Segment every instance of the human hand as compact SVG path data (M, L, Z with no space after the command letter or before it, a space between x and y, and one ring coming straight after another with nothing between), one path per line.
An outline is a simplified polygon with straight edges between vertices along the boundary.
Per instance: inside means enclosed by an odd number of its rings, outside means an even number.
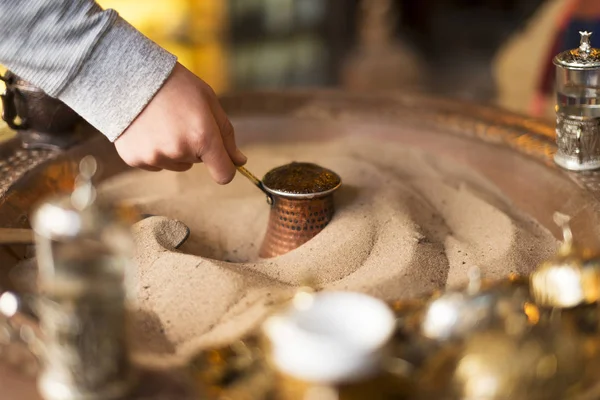
M116 151L128 165L152 171L158 171L164 169L175 171L184 171L190 169L194 163L204 162L213 178L218 184L228 184L236 174L235 165L244 165L247 159L236 146L233 126L219 103L216 95L210 86L177 62L171 75L145 108L115 142Z

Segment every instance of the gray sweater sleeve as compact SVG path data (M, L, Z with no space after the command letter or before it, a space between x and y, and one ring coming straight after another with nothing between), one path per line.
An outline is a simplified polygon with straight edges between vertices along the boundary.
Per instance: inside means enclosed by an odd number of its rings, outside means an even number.
M146 37L121 18L114 10L103 10L94 0L0 0L0 63L18 75L41 88L49 95L60 99L113 141L126 129L152 98L170 74L176 63L176 58Z

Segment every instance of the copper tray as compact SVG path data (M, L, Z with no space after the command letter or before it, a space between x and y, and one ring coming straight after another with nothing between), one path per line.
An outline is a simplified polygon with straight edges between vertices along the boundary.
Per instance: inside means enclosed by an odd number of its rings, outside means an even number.
M557 168L551 159L555 149L553 124L488 107L454 101L404 94L353 94L334 91L265 92L230 95L222 99L236 129L239 144L296 140L325 140L334 136L367 135L375 140L395 141L455 160L476 170L496 185L517 207L530 214L559 237L560 233L551 220L553 212L558 211L574 216L572 225L580 240L593 247L598 247L600 206L600 172L568 173ZM11 139L0 144L0 227L27 227L30 208L44 196L57 191L70 189L74 172L81 155L94 154L104 166L104 178L127 170L108 141L88 127L89 139L66 151L22 150L17 139ZM187 374L180 371L165 371L147 370L142 377L138 399L195 399ZM5 397L27 400L39 399L35 389L34 373L27 374L0 356L0 386ZM22 246L0 247L0 288L11 288L7 273L16 262L26 256L28 250Z

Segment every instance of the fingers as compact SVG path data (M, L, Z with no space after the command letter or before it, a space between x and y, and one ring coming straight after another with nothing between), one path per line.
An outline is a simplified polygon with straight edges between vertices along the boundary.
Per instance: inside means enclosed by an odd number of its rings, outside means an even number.
M187 171L193 167L193 163L177 162L169 161L160 164L159 167L163 169L172 171L181 172Z
M161 168L159 168L145 164L139 164L135 165L130 165L130 166L144 170L151 172L156 172L161 171Z
M193 163L183 163L170 162L166 163L162 163L158 165L139 164L135 166L140 169L152 172L157 172L163 170L168 170L178 172L183 172L188 170L193 167Z
M200 79L183 67L178 65L163 86L139 115L115 142L116 149L123 160L131 166L151 171L169 170L176 171L185 171L191 168L194 163L204 162L213 180L221 184L229 183L235 175L235 165L243 165L247 158L238 150L235 140L234 130L212 89ZM179 104L182 97L185 101Z
M215 94L211 92L210 101L210 106L214 116L222 138L223 144L229 156L235 165L241 166L247 162L247 158L238 148L235 139L234 129L226 114L220 104Z
M127 162L130 166L144 170L152 172L157 172L163 170L168 170L172 171L181 172L186 171L192 168L193 163L187 162L183 162L175 161L166 156L162 155L154 155L151 162L137 161L131 161ZM201 163L201 160L196 161Z
M219 131L215 121L211 118L205 122L210 133L202 136L203 145L199 146L198 158L202 160L206 166L213 180L220 184L227 184L235 177L236 169L229 155L224 146L222 137L218 133Z

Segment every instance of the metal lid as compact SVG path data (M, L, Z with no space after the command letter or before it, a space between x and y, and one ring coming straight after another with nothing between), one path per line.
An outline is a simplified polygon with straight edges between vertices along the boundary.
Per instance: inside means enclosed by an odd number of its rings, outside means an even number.
M311 198L324 196L331 193L340 187L341 183L341 177L334 172L313 163L299 162L292 162L269 171L264 177L262 182L265 190L274 195L291 198Z
M553 61L555 65L569 69L577 70L586 69L593 69L600 68L600 50L591 47L590 39L592 32L583 31L585 32L580 32L581 38L580 46L576 49L565 51L556 56Z

